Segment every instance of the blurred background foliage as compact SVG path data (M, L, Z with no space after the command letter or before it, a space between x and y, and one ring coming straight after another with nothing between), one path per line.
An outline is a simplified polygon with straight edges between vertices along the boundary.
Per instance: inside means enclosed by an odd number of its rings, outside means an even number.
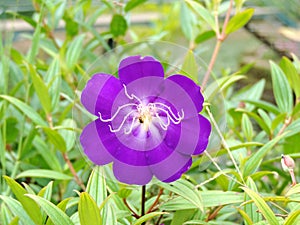
M11 224L150 224L180 225L185 224L272 224L299 224L300 185L291 186L290 174L282 170L280 164L281 154L290 155L295 161L294 173L299 181L300 109L300 63L298 58L300 53L299 1L235 0L163 1L132 0L126 1L75 0L21 0L17 1L1 0L0 5L0 168L0 224L6 225ZM207 107L206 114L214 125L214 132L207 154L195 157L191 168L180 180L168 185L154 180L147 186L146 199L146 215L141 216L140 187L121 184L116 181L109 166L95 167L84 157L77 139L83 127L93 119L80 104L80 92L85 83L93 73L102 71L116 73L120 58L132 54L150 53L159 59L163 59L166 74L172 74L174 64L176 69L191 77L200 85L212 62L213 70L207 86L203 85ZM212 57L218 43L220 44L216 60ZM228 11L229 23L223 26Z

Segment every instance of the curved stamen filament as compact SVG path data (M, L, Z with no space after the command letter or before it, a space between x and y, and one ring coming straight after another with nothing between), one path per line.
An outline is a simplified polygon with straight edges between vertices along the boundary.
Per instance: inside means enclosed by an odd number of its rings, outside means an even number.
M125 94L128 98L132 100L135 99L141 104L142 104L142 103L141 99L137 97L137 96L133 94L129 95L127 89L126 85L124 83L123 85Z
M167 118L168 118L175 124L179 124L183 118L183 116L178 118L175 116L174 117L174 113L171 111L172 116L168 113L170 112L162 108L158 107L156 107L157 110L161 110L163 112L167 114ZM182 111L183 113L183 110Z
M130 127L128 131L127 132L125 127L124 132L126 134L130 134L132 132L136 118L137 117L133 117Z
M174 119L180 122L184 117L184 112L182 108L181 110L181 116L178 111L177 113L177 116L174 114L171 108L171 107L168 106L163 103L157 102L151 104L155 105L154 106L154 107L168 114L169 115L171 114ZM157 106L158 105L162 106L166 108L167 108L167 110ZM174 121L171 118L172 122Z
M113 129L111 125L109 125L110 131L114 133L119 132L130 115L131 114L137 111L132 110L134 111L131 111L125 115L121 123L117 129Z
M103 122L109 122L116 118L118 114L123 108L130 106L135 106L137 107L138 105L134 103L128 103L121 106L119 106L117 110L111 118L107 119L102 118L102 114L99 112L98 112L100 120Z
M170 124L170 119L171 118L167 117L167 124L165 124L165 123L160 117L158 113L155 114L156 118L158 118L159 122L160 125L163 130L167 130L167 129Z

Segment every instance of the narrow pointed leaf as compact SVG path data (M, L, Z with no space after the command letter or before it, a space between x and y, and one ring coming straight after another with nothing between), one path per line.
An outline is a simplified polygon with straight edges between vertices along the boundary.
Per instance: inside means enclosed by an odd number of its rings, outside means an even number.
M80 194L80 198L78 208L79 216L81 225L101 225L102 223L102 219L100 215L100 211L95 201L88 193L84 192Z
M279 225L279 223L274 213L263 199L262 197L257 194L257 193L246 187L242 187L242 188L251 198L254 202L258 208L260 212L265 218L269 223L270 224L275 225Z
M194 11L197 14L206 22L207 22L214 31L216 31L216 26L214 18L212 14L205 8L199 3L195 1L189 0L185 0Z
M47 126L47 124L42 118L36 111L36 110L31 107L25 103L16 98L10 96L4 95L0 95L0 98L2 98L8 101L15 106L28 117L37 125L43 126Z
M133 225L140 225L145 222L153 218L154 217L159 216L163 214L167 214L169 213L161 212L153 212L149 213L143 216L134 222Z
M46 213L52 221L54 224L65 225L73 225L73 223L69 217L60 209L57 206L43 198L35 195L28 194L25 196L27 196L35 201Z
M281 112L283 113L285 112L290 113L292 112L293 104L293 99L292 90L290 86L286 76L279 66L275 64L275 63L271 61L270 63L271 67L272 83L275 100Z
M18 216L23 223L23 224L30 225L35 225L35 224L24 209L21 204L21 203L14 199L10 197L0 195L0 199L2 199L8 207L13 214L13 215Z
M70 180L74 178L63 173L55 171L43 169L30 169L32 170L27 170L18 174L17 178L28 177L34 177L47 178L59 180Z
M24 209L33 221L37 224L42 224L42 215L38 206L33 200L26 197L25 194L27 194L26 190L18 183L10 177L4 176L5 179L7 183L18 200L22 205Z
M226 29L225 33L228 34L232 33L241 28L248 23L248 22L251 18L254 12L254 9L247 9L243 11L238 13L232 17L229 21L227 26Z

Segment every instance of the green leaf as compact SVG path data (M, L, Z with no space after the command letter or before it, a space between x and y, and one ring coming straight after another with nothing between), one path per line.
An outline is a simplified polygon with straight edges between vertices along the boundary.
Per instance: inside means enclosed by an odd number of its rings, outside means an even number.
M85 34L80 34L82 35L79 35L72 41L68 47L66 54L66 60L65 58L66 64L69 70L73 70L75 65L77 62L84 47L83 44L83 42L85 38Z
M279 66L274 63L275 62L270 61L273 89L275 100L279 108L279 109L282 113L284 112L291 113L293 108L293 98L292 91L285 74L284 73Z
M159 182L159 186L163 187L164 188L181 196L186 199L192 204L198 208L202 211L203 211L203 201L200 194L198 190L195 189L193 185L189 182L185 180L178 180L170 184L162 183L164 182Z
M290 213L289 214L285 221L283 225L297 225L299 221L297 220L300 214L300 210L295 210L297 211L294 211Z
M42 19L43 15L44 8L42 5L41 9L41 13L38 14L39 16L38 22L34 28L34 32L32 40L32 44L30 49L28 53L28 61L31 63L33 63L38 53L39 44L41 36L41 26L43 18Z
M288 191L285 195L287 196L291 196L291 195L300 193L300 184L297 184L294 186L289 190Z
M243 11L238 13L230 19L227 25L225 33L228 34L232 33L241 28L248 23L248 22L251 18L254 12L254 9L247 9Z
M248 141L251 141L253 137L253 127L251 122L248 116L246 115L248 114L243 114L242 119L242 130L245 136Z
M54 111L59 101L61 90L60 91L62 81L60 67L60 62L58 57L55 57L52 62L48 69L46 76L45 75L45 80L48 85L49 90L49 94L51 97L51 106Z
M60 129L59 132L60 135L64 140L66 147L66 151L68 151L72 149L74 147L76 139L76 134L74 130L75 130L77 126L76 127L76 123L73 119L67 118L69 119L65 119L62 123L62 126L69 129ZM62 142L61 144L63 144Z
M216 35L214 31L212 30L208 30L210 31L206 31L198 35L195 39L195 43L198 44L205 42L205 41L210 39Z
M46 213L52 221L54 224L65 225L74 225L74 224L68 216L60 209L55 205L52 203L41 197L29 194L25 195L27 196L34 200Z
M297 70L293 64L287 57L283 57L279 64L281 68L286 76L288 80L290 85L294 91L296 95L296 98L299 98L300 96L300 76L297 71Z
M262 213L262 214L269 223L270 224L275 225L279 225L279 223L274 214L274 213L263 199L263 198L258 195L257 193L246 187L241 187L251 198L254 202L258 208L260 213Z
M258 222L262 220L262 216L261 215L258 211L257 206L253 203L249 203L251 204L246 204L244 207L244 209L247 214L254 223ZM252 190L256 192L257 192L257 188L255 183L251 177L248 177L247 182L247 187L248 187ZM245 194L245 202L250 200L251 199L249 195ZM248 225L250 224L252 223L248 223Z
M227 205L239 203L243 203L244 201L244 196L242 193L230 191L219 191L209 190L207 191L201 191L200 193L203 200L203 206L206 208L213 207L217 207L223 205ZM173 211L187 209L197 209L197 207L189 201L181 196L175 198L168 201L161 206L162 209L168 211Z
M97 208L97 204L95 201L88 193L84 192L80 194L80 198L78 206L78 210L79 214L80 222L81 225L100 225L102 224L102 220L100 215L100 211L98 207Z
M146 0L131 0L127 2L124 9L125 11L126 12L132 11L131 10L139 5L144 3L148 1Z
M48 147L50 146L46 144L46 143L40 136L36 135L33 141L33 144L38 153L40 154L50 168L55 171L60 171L61 173L62 169L61 166L58 160L58 158L56 154L56 150L53 150Z
M22 205L24 209L30 217L34 222L36 224L42 224L42 215L38 206L33 200L26 197L25 194L27 194L26 190L18 183L14 180L11 178L7 176L4 176L5 179L7 183L18 200Z
M185 36L189 41L193 40L194 36L194 25L196 24L196 20L195 16L190 10L185 3L186 2L181 2L180 7L180 23L182 31Z
M199 3L191 0L184 0L188 3L195 13L196 13L206 22L207 22L210 27L215 31L216 31L216 26L214 18L212 14L205 8Z
M185 224L183 223L191 219L192 217L195 213L195 209L187 209L185 210L177 210L174 214L171 224L172 225L180 225Z
M185 75L190 78L196 83L198 83L198 66L196 62L195 56L192 50L189 50L186 55L184 59L182 67L180 73L184 75Z
M41 77L38 74L32 65L28 64L29 69L31 78L33 82L33 85L38 97L43 108L46 114L49 114L51 111L51 101L47 86L45 84Z
M132 224L135 225L140 225L145 222L157 216L159 216L165 214L169 214L165 212L152 212L150 213L149 213L141 217Z
M2 98L8 101L15 106L22 112L27 116L35 123L38 125L43 126L47 126L47 124L36 111L31 107L18 99L15 98L10 96L4 95L0 95L0 98Z
M289 137L300 133L300 118L294 121L289 125L288 126L285 131L287 132L286 137Z
M57 206L58 208L65 212L66 208L67 208L67 204L69 203L72 198L72 197L68 198L67 198L60 202ZM47 220L47 221L46 225L55 225L51 220Z
M16 200L10 197L0 195L0 199L2 199L8 207L12 213L13 215L18 216L23 223L23 224L30 225L35 225L35 224L26 212L20 203Z
M115 37L124 36L127 30L127 23L125 19L122 15L118 14L115 14L112 19L110 25L110 30L111 34Z
M250 214L245 211L241 209L236 207L237 210L243 218L245 224L248 225L253 225L253 222L249 216L249 215Z
M59 132L48 127L42 127L42 128L47 135L49 139L49 140L57 149L63 153L65 153L67 149L66 146L66 144L64 140L60 134L58 133Z
M66 175L63 173L55 171L43 169L30 169L32 170L27 170L19 174L18 174L17 178L28 177L32 177L47 178L59 180L69 180L74 179L70 176Z
M253 173L257 170L266 154L275 146L275 144L283 138L285 134L283 134L281 135L276 137L267 143L263 146L254 154L249 158L245 164L244 168L244 172L243 174L245 177Z
M104 170L102 167L96 166L93 170L90 176L88 181L86 190L93 198L96 202L98 206L107 198L107 194L105 177Z

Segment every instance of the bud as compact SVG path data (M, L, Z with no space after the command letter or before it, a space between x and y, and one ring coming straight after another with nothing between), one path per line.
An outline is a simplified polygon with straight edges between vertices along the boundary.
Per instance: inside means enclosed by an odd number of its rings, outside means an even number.
M281 158L281 163L282 167L285 172L289 172L292 180L292 186L296 185L296 181L294 173L295 162L294 161L290 156L286 155L283 155L282 153Z

